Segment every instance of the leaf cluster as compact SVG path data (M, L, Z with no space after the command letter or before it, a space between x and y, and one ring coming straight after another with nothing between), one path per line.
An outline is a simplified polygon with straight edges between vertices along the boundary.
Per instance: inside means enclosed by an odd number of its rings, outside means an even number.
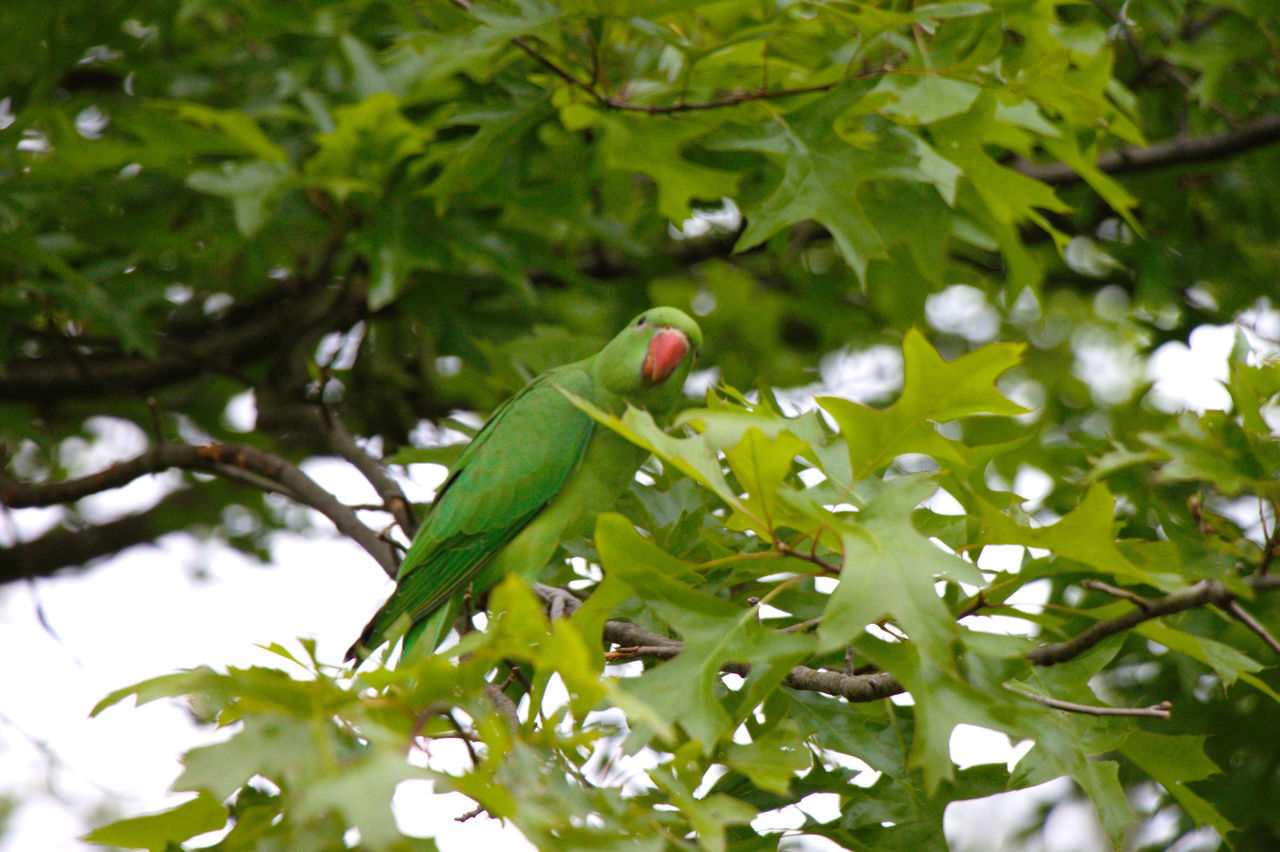
M1194 783L1220 772L1201 737L1132 718L1169 716L1147 690L1135 691L1127 670L1155 641L1215 685L1176 700L1175 719L1247 688L1255 701L1280 703L1244 633L1224 631L1237 600L1273 609L1258 550L1214 530L1179 536L1173 525L1192 523L1189 507L1166 519L1168 538L1115 536L1116 500L1107 479L1141 466L1157 490L1172 489L1187 475L1273 501L1275 439L1256 416L1201 418L1201 444L1180 445L1150 434L1150 452L1100 460L1071 511L1050 524L1027 513L1025 500L988 482L989 461L1025 445L1035 426L1017 422L1028 413L997 390L997 378L1019 363L1019 345L994 344L947 362L916 332L904 339L904 388L892 406L874 409L829 396L801 414L785 414L769 396L753 402L727 388L681 416L683 431L665 433L643 411L593 417L654 453L654 482L630 503L631 516L601 514L591 542L601 574L571 618L548 622L536 597L515 578L493 592L489 627L421 663L348 676L308 658L299 678L268 670L179 673L120 691L104 701L186 694L222 725L240 725L232 740L192 751L177 787L200 795L165 815L113 826L91 838L136 844L163 825L173 843L209 829L210 802L232 802L216 828L231 827L218 849L257 848L264 820L275 838L359 830L361 849L412 848L390 821L390 800L399 782L417 778L468 795L489 815L509 820L540 848L650 845L711 850L768 840L749 827L758 816L823 792L839 801L836 818L806 815L798 832L830 838L846 848L946 848L941 825L947 803L1070 777L1091 802L1117 846L1137 820L1123 785L1136 776L1158 782L1191 819L1229 837L1236 826ZM955 766L948 747L958 725L977 725L1034 745L1015 765ZM855 681L887 674L911 702L854 697L812 680L825 670ZM1233 378L1246 406L1280 394L1280 371L1245 365L1241 347ZM435 739L466 741L470 765L447 772L430 761ZM1238 435L1236 461L1212 471L1184 469L1229 435ZM1172 603L1206 578L1219 583L1221 613ZM270 781L269 819L239 809L256 777ZM1048 581L1067 605L1029 606L1019 594ZM650 645L625 645L614 636L620 614L650 637ZM980 443L973 424L1008 420L1006 441ZM1017 547L1023 559L992 568L982 557L989 546ZM643 783L609 768L644 758ZM1146 695L1148 709L1115 703Z

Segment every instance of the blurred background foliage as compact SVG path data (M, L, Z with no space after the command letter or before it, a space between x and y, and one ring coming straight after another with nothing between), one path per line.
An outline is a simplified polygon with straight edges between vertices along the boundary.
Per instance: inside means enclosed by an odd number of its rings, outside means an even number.
M1115 496L1115 540L1167 544L1186 582L1268 567L1277 524L1275 357L1280 331L1280 19L1270 0L1155 2L744 0L453 0L297 3L141 2L10 4L0 10L0 417L10 479L49 482L93 471L103 418L133 422L144 436L237 441L296 462L330 452L315 412L335 412L378 453L404 461L433 459L434 424L459 411L484 413L536 372L591 352L625 320L650 304L673 304L696 314L707 336L700 383L774 392L789 415L811 395L861 385L861 403L887 404L900 390L904 334L918 328L946 360L998 341L1027 344L998 386L1033 414L963 420L947 438L1002 449L969 473L973 493L1018 492L1002 509L1039 526L1069 515L1099 481ZM1107 699L1129 707L1174 699L1178 713L1160 732L1199 736L1219 773L1193 787L1236 828L1236 849L1280 844L1277 703L1254 690L1223 690L1224 671L1247 670L1277 690L1276 670L1159 651L1136 635L1119 645L1102 678ZM241 485L188 475L156 505L98 524L68 506L57 529L7 550L0 579L54 575L179 529L217 538L262 557L272 531L307 521ZM638 489L627 512L661 529L709 497L656 471L662 498ZM1050 604L1071 613L1109 600L1078 585L1090 572L1049 558ZM1210 382L1190 370L1192 334L1235 323L1234 347ZM1180 630L1236 649L1258 642L1243 626L1206 608L1185 614ZM1129 756L1118 760L1119 781L1137 802L1161 775ZM692 559L688 525L662 533L669 550ZM1205 821L1179 797L1176 837ZM1280 623L1274 599L1249 604L1262 623ZM255 422L227 414L250 393ZM974 530L955 545L982 545Z

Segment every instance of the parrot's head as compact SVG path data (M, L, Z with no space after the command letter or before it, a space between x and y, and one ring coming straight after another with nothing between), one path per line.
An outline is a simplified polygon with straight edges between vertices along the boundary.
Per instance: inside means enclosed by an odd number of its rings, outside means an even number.
M679 309L658 306L634 318L601 352L597 364L598 378L610 391L632 398L638 403L647 404L648 398L656 396L675 398L683 386L702 343L702 333L697 323Z

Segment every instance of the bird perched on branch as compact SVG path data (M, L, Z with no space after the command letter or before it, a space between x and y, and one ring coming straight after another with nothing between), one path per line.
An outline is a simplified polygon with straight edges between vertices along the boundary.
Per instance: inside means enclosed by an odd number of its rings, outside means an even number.
M699 325L678 309L659 306L636 317L596 355L543 373L497 408L454 465L411 544L397 575L397 587L347 653L347 659L362 661L386 640L405 635L405 650L432 652L445 638L468 592L478 597L511 572L531 580L550 561L562 537L584 516L608 507L630 482L647 454L576 407L566 392L609 412L620 413L630 403L660 418L673 410L702 341Z

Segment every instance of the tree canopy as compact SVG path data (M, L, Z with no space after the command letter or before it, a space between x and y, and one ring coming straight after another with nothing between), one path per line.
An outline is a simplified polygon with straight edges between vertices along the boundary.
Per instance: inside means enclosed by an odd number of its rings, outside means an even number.
M695 314L705 333L697 392L670 431L637 410L599 419L654 454L631 491L530 588L512 581L492 593L486 627L415 666L344 670L305 640L274 668L205 668L160 675L103 699L186 697L201 722L236 727L229 740L189 751L175 789L196 795L175 809L98 828L92 841L162 851L218 830L217 850L433 848L399 831L389 804L399 783L417 778L466 795L541 848L766 849L807 834L849 849L943 849L947 805L1069 777L1117 848L1191 841L1253 849L1280 844L1280 641L1280 403L1280 18L1270 0L1220 2L805 0L341 0L313 3L143 2L15 4L0 10L0 426L5 511L63 506L58 527L4 549L0 582L87 570L131 546L184 530L265 557L278 530L329 525L391 574L423 508L404 499L404 464L450 462L458 411L485 413L541 370L589 354L640 309L666 303ZM1200 328L1233 324L1234 344L1208 399L1193 400L1169 368ZM184 473L154 504L108 522L84 516L77 501L170 468ZM344 458L374 485L379 507L346 506L298 467L313 456ZM1016 762L957 767L948 745L962 723L1032 745ZM87 450L105 420L135 423L148 449L106 468ZM757 819L821 793L840 811L778 834ZM467 765L447 771L429 760L436 741L463 742ZM642 778L625 783L609 770L617 756L646 758ZM256 417L251 429L226 412L249 393ZM880 371L855 395L848 375Z

